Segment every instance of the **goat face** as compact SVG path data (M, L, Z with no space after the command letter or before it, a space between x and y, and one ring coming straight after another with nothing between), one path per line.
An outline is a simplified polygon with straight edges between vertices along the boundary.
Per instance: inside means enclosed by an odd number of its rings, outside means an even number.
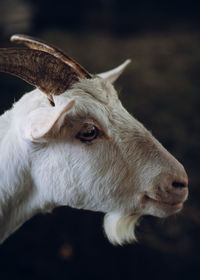
M20 132L28 145L31 164L31 174L42 203L57 205L65 205L107 213L104 224L106 234L111 242L120 244L134 240L133 226L139 216L149 214L164 217L180 211L188 193L187 186L188 180L183 166L171 155L162 146L140 123L127 112L120 102L112 84L121 73L129 61L113 70L100 74L96 77L91 75L82 67L59 50L33 38L22 35L12 36L12 41L25 43L32 50L24 49L2 49L0 59L0 71L8 72L16 75L31 83L47 94L52 106L48 102L47 98L38 90L23 97L15 107L21 117Z
M112 243L121 243L133 240L133 225L139 216L149 214L160 217L164 217L179 211L187 197L187 176L182 165L145 129L143 125L130 115L121 104L113 87L109 81L99 78L89 80L82 80L74 85L74 88L59 96L54 97L55 107L44 108L46 113L42 113L43 108L38 108L29 115L25 131L26 137L33 142L34 151L32 161L32 173L37 186L43 193L46 199L58 205L68 205L72 207L86 209L108 213L105 220L105 230Z

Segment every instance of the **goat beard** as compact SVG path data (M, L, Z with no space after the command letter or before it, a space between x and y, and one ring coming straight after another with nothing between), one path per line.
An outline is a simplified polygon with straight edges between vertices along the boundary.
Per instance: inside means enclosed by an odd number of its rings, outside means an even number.
M139 216L134 215L128 216L124 216L121 214L117 212L111 212L107 214L106 214L104 218L104 230L106 235L110 242L114 245L124 245L122 244L130 243L136 241L135 232L135 227L138 220Z

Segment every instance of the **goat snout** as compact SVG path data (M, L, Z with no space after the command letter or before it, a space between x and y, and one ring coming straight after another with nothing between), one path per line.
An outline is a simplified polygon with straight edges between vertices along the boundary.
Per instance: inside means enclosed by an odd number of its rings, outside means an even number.
M161 166L160 172L153 180L153 184L152 186L156 195L160 196L160 197L165 199L166 198L173 201L174 200L179 200L179 199L183 201L187 198L188 192L188 177L184 168L182 164L178 161L169 153L164 149L161 148L159 152L160 158L160 168Z
M154 180L153 184L153 188L156 195L157 196L161 198L166 199L170 201L179 201L177 200L183 201L185 200L188 194L188 178L186 173L182 165L178 165L176 168L169 171L164 171L159 174Z
M187 188L188 186L188 177L186 172L183 166L178 162L179 163L177 163L175 168L172 168L171 172L172 174L172 180L173 178L172 185L171 183L172 188L178 189Z
M184 202L187 198L188 194L188 178L186 172L181 164L177 163L177 164L170 168L166 168L158 175L153 179L153 183L150 189L148 189L145 193L143 202L148 205L152 205L156 208L162 210L162 215L170 215L178 211L182 208ZM158 215L160 213L158 210Z

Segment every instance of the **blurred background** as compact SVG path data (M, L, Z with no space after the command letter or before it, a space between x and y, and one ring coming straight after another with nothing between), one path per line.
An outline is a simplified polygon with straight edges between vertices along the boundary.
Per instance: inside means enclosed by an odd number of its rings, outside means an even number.
M92 73L104 72L118 65L128 58L132 58L132 63L116 83L122 101L126 108L150 130L174 156L182 162L188 172L190 192L189 199L181 213L163 220L151 217L143 217L136 231L138 243L119 247L111 246L104 236L102 228L103 214L71 209L67 207L58 208L52 214L35 216L0 246L0 269L1 279L39 280L44 279L66 279L70 280L81 279L95 280L110 279L154 279L200 279L200 112L200 8L199 1L165 1L95 0L75 1L59 0L55 1L35 0L0 0L0 47L10 47L9 38L11 34L20 33L36 36L56 45L65 51L83 65ZM0 72L0 89L1 95L0 110L1 114L32 87L19 79Z

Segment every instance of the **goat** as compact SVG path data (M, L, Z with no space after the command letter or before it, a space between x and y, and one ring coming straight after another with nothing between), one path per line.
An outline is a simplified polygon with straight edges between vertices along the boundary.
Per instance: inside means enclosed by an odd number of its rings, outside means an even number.
M40 40L24 35L13 35L10 41L24 44L29 48L8 48L0 49L0 71L5 72L18 76L37 88L26 94L0 117L0 153L1 157L0 172L0 242L2 242L26 221L39 212L48 212L58 206L62 205L106 213L104 221L105 233L112 244L121 244L134 241L134 226L139 217L143 215L151 215L163 217L176 213L181 210L188 194L188 178L183 166L163 147L143 125L127 112L122 105L114 88L113 84L131 60L126 61L118 67L110 71L96 75L91 74L62 51Z

